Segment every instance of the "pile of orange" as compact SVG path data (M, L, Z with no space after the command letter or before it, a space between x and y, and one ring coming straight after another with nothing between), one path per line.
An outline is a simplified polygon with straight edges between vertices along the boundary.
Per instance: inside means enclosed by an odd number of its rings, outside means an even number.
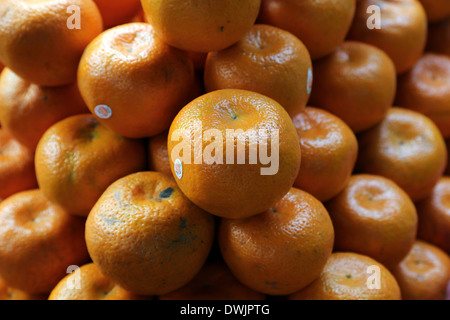
M273 300L449 300L450 260L450 5L447 0L215 0L2 0L0 12L0 299L30 300Z

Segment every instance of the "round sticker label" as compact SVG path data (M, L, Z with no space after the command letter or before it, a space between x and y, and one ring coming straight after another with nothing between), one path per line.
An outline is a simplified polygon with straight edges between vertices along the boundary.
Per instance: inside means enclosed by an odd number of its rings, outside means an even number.
M99 105L95 107L94 111L96 115L97 116L102 119L107 119L111 117L112 116L112 112L111 108L106 105Z
M307 93L310 94L312 90L313 76L311 68L308 69L307 82Z
M183 173L182 164L180 160L178 159L176 159L174 163L174 170L175 174L179 180L180 178L181 180Z

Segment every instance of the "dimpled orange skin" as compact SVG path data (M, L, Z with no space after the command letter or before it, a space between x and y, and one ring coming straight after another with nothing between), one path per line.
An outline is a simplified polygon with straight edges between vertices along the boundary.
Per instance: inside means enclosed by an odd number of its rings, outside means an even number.
M277 101L292 115L293 110L299 110L305 107L310 95L312 79L312 64L310 56L304 44L294 35L281 29L272 26L259 24L254 26L236 44L223 50L209 53L206 62L204 75L206 92L228 88L243 89L263 94Z
M9 131L14 137L18 141L25 146L34 151L41 137L48 128L55 123L69 116L89 112L80 94L76 83L63 86L53 87L42 87L28 82L22 79L9 69L5 68L0 76L0 121L5 129Z
M378 261L387 267L393 266L400 262L408 253L416 239L418 219L414 204L405 192L389 179L380 176L364 174L357 174L352 176L343 191L325 204L332 220L335 231L335 241L334 250L358 253L368 256Z
M443 54L450 56L450 18L445 19L436 23L429 24L428 29L428 33L426 51L431 52Z
M3 128L0 128L0 198L4 199L20 191L35 188L38 186L35 175L34 160L34 156L33 152L21 144L8 132Z
M450 254L450 176L443 176L437 183L430 194L424 199L416 204L419 219L418 238L428 242L440 248Z
M318 277L332 251L334 238L334 232L331 220L326 209L321 202L309 194L296 188L292 188L285 196L270 209L253 217L242 219L221 219L218 236L218 241L223 258L232 272L240 282L256 291L276 296L291 294L302 289Z
M90 262L80 267L66 276L54 287L47 300L151 300L151 297L142 296L134 294L122 288L105 277L99 270L94 263Z
M17 193L3 201L0 205L0 219L2 227L0 231L0 277L11 286L31 294L48 294L59 281L66 275L66 271L69 266L83 264L89 259L84 238L84 227L85 219L68 214L60 207L49 201L38 188Z
M105 28L110 28L122 24L129 22L132 18L136 16L142 8L141 7L140 0L94 0L102 16L103 23Z
M397 74L401 74L410 69L421 56L425 48L427 36L427 17L422 5L418 0L361 0L357 5L355 18L349 31L347 38L351 40L359 41L374 45L386 52L395 65ZM368 7L374 5L380 7L380 28L368 28L367 25L371 15L367 13Z
M292 33L300 39L306 46L313 60L316 60L330 54L339 44L343 42L352 22L356 7L355 0L322 0L318 1L306 0L262 0L260 15L258 19L259 23L272 25L288 31Z
M404 300L445 300L446 296L447 286L450 280L450 257L443 251L437 247L421 240L417 240L410 252L405 258L392 272L399 284L402 291L402 296Z
M373 126L384 118L388 110L393 105L396 89L396 73L392 60L381 50L371 45L355 41L346 41L336 48L334 52L322 59L313 63L313 69L314 79L311 97L308 103L317 107L322 108L338 116L356 133L363 131Z
M30 294L23 291L11 287L7 284L3 281L5 280L0 279L0 301L11 300L45 300L47 299L47 295L43 294L44 295L34 294Z
M319 200L325 202L338 194L346 185L353 171L356 162L358 150L358 143L356 137L350 128L341 119L326 111L318 108L307 106L303 112L298 113L293 117L293 121L299 136L302 155L300 170L294 184L294 186L311 194Z
M168 150L172 173L182 191L193 202L208 212L220 217L235 218L249 217L266 210L283 197L291 188L299 170L301 159L301 152L297 134L292 121L284 108L275 101L258 93L235 89L224 89L208 93L192 101L179 112L170 128L168 138ZM234 139L231 135L226 135L226 130L241 130L248 133L263 131L266 135L273 135L273 138L260 136L260 143L253 134L247 142L245 139L247 135L243 134ZM195 147L197 140L188 137L189 132L200 134L200 127L204 136L201 148ZM263 164L260 154L264 154L265 147L268 155L274 154L271 164ZM174 169L175 160L180 159L182 166L182 175L178 178ZM250 140L254 142L252 150L256 150L258 154L250 164ZM184 155L183 150L187 146L191 146L191 153ZM203 155L204 161L197 165L199 156ZM241 154L241 164L238 164L237 154ZM227 141L231 146L226 150ZM276 130L278 130L278 142L276 138ZM207 137L208 131L213 137ZM239 151L238 147L246 152Z
M424 114L430 118L438 127L444 138L450 138L450 57L445 55L432 53L425 53L409 71L399 77L395 104Z
M167 139L168 133L167 131L160 134L149 139L148 146L148 152L149 168L153 171L160 172L172 177L172 174L167 146Z
M400 288L396 280L390 271L384 266L372 258L360 254L349 252L334 252L329 259L321 274L311 285L300 291L289 296L288 300L402 300ZM380 271L380 289L368 289L368 282L375 286L375 282L368 278L373 276L377 269ZM374 268L373 270L368 268Z
M374 127L364 132L358 136L359 146L359 152L356 167L357 172L379 175L389 178L399 185L411 198L415 202L423 199L429 194L444 172L447 161L447 152L444 140L435 124L427 117L414 111L398 107L392 107L388 113L385 119Z
M91 42L86 49L81 59L78 74L78 83L80 91L88 107L103 125L125 137L132 138L140 138L153 136L167 130L176 114L189 99L194 80L194 70L192 61L188 58L187 53L168 46L156 35L152 26L146 23L129 23L109 29ZM99 105L107 105L112 112L109 118L104 119L96 115L95 108Z
M38 144L35 157L36 175L40 188L44 194L71 214L82 216L87 216L92 207L107 187L117 179L134 172L145 169L147 160L144 141L124 138L101 125L92 114L82 114L69 117L55 124L47 130Z
M435 22L441 21L447 18L450 18L450 6L447 0L420 0L421 3L427 15L428 22L432 23Z
M3 0L0 9L0 39L0 59L4 65L10 68L17 74L28 81L43 86L56 86L68 84L76 81L76 77L79 60L85 48L103 29L102 18L93 0L54 0L50 1L42 0ZM80 28L71 28L67 26L80 21ZM69 8L77 8L77 11L70 11ZM71 19L73 14L76 20Z
M212 261L207 261L203 267L190 283L179 289L164 295L158 297L159 300L265 300L266 296L247 287L237 280L223 261L214 260Z
M125 289L134 293L146 295L161 295L179 289L193 279L205 262L210 251L214 238L215 223L213 216L197 207L185 197L172 178L157 172L139 172L117 180L107 189L93 208L87 219L86 226L86 242L92 260L105 276Z
M222 50L238 41L252 26L256 20L260 8L261 0L217 0L213 1L205 0L187 0L182 1L178 0L141 0L142 6L147 20L155 29L158 35L166 42L172 46L183 50L197 52L206 52Z

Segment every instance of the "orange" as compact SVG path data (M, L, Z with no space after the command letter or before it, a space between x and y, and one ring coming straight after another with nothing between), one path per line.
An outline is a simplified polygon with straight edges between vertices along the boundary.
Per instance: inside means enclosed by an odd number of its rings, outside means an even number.
M371 45L355 41L346 41L337 47L334 52L324 58L313 63L314 79L311 97L308 103L326 110L336 115L349 125L354 132L358 133L373 126L384 118L394 101L396 89L396 73L392 60L381 50Z
M450 57L442 54L427 53L422 56L410 70L399 77L398 82L398 87L396 95L396 105L422 113L428 116L438 127L444 138L450 138Z
M277 296L291 294L302 289L316 279L325 265L332 251L334 238L334 233L332 223L327 211L321 202L306 192L292 187L289 192L269 210L249 218L239 219L221 219L218 236L218 240L223 258L230 269L239 281L253 290L267 294Z
M0 203L0 223L2 227L0 231L0 276L9 286L26 292L30 294L47 294L65 276L67 268L72 265L84 264L89 259L84 238L85 225L85 219L73 216L69 214L46 198L39 188L16 193Z
M307 49L297 37L286 31L272 26L259 24L253 26L236 44L223 50L209 53L206 62L204 74L205 89L209 92L221 89L242 89L257 92L267 96L277 101L290 113L295 109L301 109L305 107L310 95L312 84L312 63Z
M424 8L418 0L362 0L358 2L354 20L351 27L348 35L348 39L359 41L374 45L386 52L395 65L397 74L400 74L410 69L423 53L425 47L427 36L427 17ZM376 6L379 10L379 16L375 13L367 13L369 6ZM379 22L379 26L372 26L372 22Z
M43 86L56 86L68 84L76 81L76 73L80 57L88 43L102 31L102 18L95 4L92 0L8 0L3 0L0 9L0 14L2 18L0 22L0 59L2 63L27 81Z
M136 16L142 8L139 0L94 0L99 10L103 20L104 28L110 28L122 24L129 22L132 18Z
M191 281L185 286L179 289L158 297L161 300L262 300L266 299L266 296L247 287L237 280L223 261L219 260L213 260L211 261L207 261L203 267Z
M289 296L289 300L401 300L401 293L399 285L390 271L384 266L377 261L367 256L351 252L335 252L330 257L320 276L310 285L304 289Z
M81 216L87 216L92 207L107 187L113 182L119 178L146 168L146 153L144 141L124 138L101 125L92 114L82 114L66 118L51 126L45 133L37 146L35 158L36 174L37 180L42 191L47 197L64 208L69 213Z
M337 46L343 42L351 25L355 12L356 5L354 0L322 0L318 1L308 0L262 0L260 15L258 19L259 23L272 25L288 31L292 33L296 36L304 43L310 54L312 59L316 60L330 54Z
M0 198L4 199L20 191L31 189L37 187L37 181L35 176L34 161L34 154L32 151L21 144L8 132L3 128L0 128Z
M323 202L328 200L337 195L346 185L353 171L356 162L358 151L358 143L355 135L348 125L339 118L324 110L317 108L308 106L303 112L299 112L293 118L293 122L297 130L300 142L302 156L301 161L300 170L294 184L294 186L311 194L319 200Z
M426 242L418 240L405 258L392 272L398 282L402 292L402 296L404 300L445 300L446 296L447 285L450 280L450 258L447 254L437 247Z
M89 112L80 94L76 83L57 87L43 87L28 82L18 76L6 67L0 75L0 121L5 129L11 133L15 139L25 146L34 151L41 137L48 128L55 123L69 116L77 114Z
M437 183L430 194L424 199L416 204L419 219L418 238L437 246L443 250L450 254L450 176L443 176Z
M431 23L441 21L447 18L450 18L450 6L447 0L420 0L420 1L424 8L429 22Z
M16 289L11 287L1 279L0 280L0 299L1 301L6 300L46 300L47 296L44 294L38 295L40 294L30 294L21 290Z
M335 231L335 241L334 250L338 251L359 253L373 258L387 267L395 265L401 261L408 253L416 239L418 219L414 204L406 193L396 184L389 179L380 176L367 174L357 174L352 176L343 190L335 197L325 204L332 220Z
M374 127L364 132L358 137L359 145L359 152L356 167L356 172L380 175L392 180L408 194L415 203L428 195L444 172L447 162L447 152L444 140L436 125L427 117L417 112L399 107L392 107L385 118Z
M172 178L172 174L167 146L167 141L168 133L167 131L155 136L150 138L148 144L148 160L149 168L153 171L160 172L166 174Z
M147 20L155 29L157 34L166 42L170 45L183 50L198 52L207 52L221 50L237 42L251 27L255 22L259 12L261 0L217 0L213 1L201 0L189 0L185 1L173 0L141 0L142 6Z
M189 201L177 186L173 178L157 172L138 172L119 179L108 187L91 211L86 221L86 241L91 258L104 276L125 289L137 294L150 295L162 295L180 288L193 279L206 261L213 242L215 225L213 216L202 210Z
M428 25L428 33L426 49L429 52L444 54L450 57L450 18Z
M149 137L160 133L168 129L175 115L187 101L194 82L194 71L192 62L188 57L186 53L169 46L157 37L152 27L146 23L130 23L115 27L104 32L92 41L87 47L81 59L78 74L78 83L80 91L88 107L101 123L124 137L135 138Z
M140 296L132 293L122 288L106 278L102 274L94 263L90 262L81 266L73 271L58 282L49 295L48 300L151 300L151 297Z
M193 100L180 111L170 127L168 138L168 150L172 173L179 187L190 200L203 209L217 216L231 218L242 218L254 215L266 210L283 197L292 186L299 170L301 158L301 151L295 126L285 109L276 101L258 93L245 90L231 89L222 89L205 94Z

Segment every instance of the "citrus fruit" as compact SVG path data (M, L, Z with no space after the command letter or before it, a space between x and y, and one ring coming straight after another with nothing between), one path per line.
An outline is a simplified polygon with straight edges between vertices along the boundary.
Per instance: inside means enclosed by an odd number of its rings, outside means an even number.
M328 200L337 195L346 185L353 171L356 162L358 151L358 143L356 137L353 132L347 124L339 118L323 109L307 106L303 112L299 112L292 118L298 134L301 148L301 161L300 170L294 184L294 186L311 194L319 200L323 202Z
M91 0L3 0L0 9L0 39L0 59L2 63L28 82L43 86L54 86L65 85L76 81L78 63L85 47L102 31L103 25L101 16L95 3Z
M48 299L46 294L30 294L21 290L16 289L11 287L1 279L0 280L0 299L1 301L10 300L44 300Z
M263 293L276 296L291 294L304 288L319 276L333 249L334 232L332 223L327 211L321 202L308 193L296 188L293 188L279 201L266 211L252 217L240 219L221 219L218 234L218 241L223 258L231 271L239 281L253 290Z
M34 161L34 155L33 151L24 146L20 143L8 132L4 128L0 128L0 198L4 199L20 191L36 188L38 186L35 174Z
M173 118L179 110L187 101L194 82L194 71L192 61L188 58L187 53L171 47L157 37L152 27L146 23L129 23L106 30L91 42L87 47L81 59L78 72L78 83L80 91L89 109L103 125L125 137L132 138L138 138L149 137L160 133L168 129Z
M450 254L450 177L446 176L442 176L438 181L428 196L416 204L419 219L418 230L418 238L438 247Z
M48 300L151 300L151 297L147 297L134 294L122 288L109 280L102 274L94 263L90 262L77 268L58 282L58 283L52 290L49 295Z
M432 23L435 22L441 21L447 18L450 18L450 6L447 0L420 0L421 3L426 13L428 22Z
M425 53L410 70L403 74L399 77L395 104L424 114L430 118L436 124L444 138L450 138L450 57L442 54L430 53Z
M425 48L427 36L427 17L424 8L418 0L362 0L358 2L354 19L348 35L347 39L364 42L376 46L386 52L393 62L398 75L410 69L423 53ZM380 13L367 13L371 7L378 8L374 11Z
M100 124L92 114L81 114L66 118L54 124L45 132L36 149L35 162L37 180L42 191L47 197L64 208L69 213L81 216L87 216L92 207L107 187L117 179L129 174L142 170L146 168L146 153L144 141L125 138L117 134Z
M213 242L215 225L213 216L199 208L186 198L176 184L173 178L157 172L138 172L124 177L112 183L102 195L89 214L86 223L86 243L92 260L104 276L130 292L145 295L161 295L179 289L193 279L206 261Z
M251 27L255 22L259 12L261 0L217 0L213 1L205 0L189 0L185 1L175 0L141 0L142 6L147 20L155 29L157 34L167 43L172 46L183 50L197 52L207 52L221 50L231 45L239 40Z
M335 239L334 250L344 252L353 252L368 256L388 267L394 266L402 260L408 253L416 239L418 221L416 209L410 198L399 186L389 179L380 176L367 174L357 174L352 176L343 190L335 197L325 204L332 220L335 232Z
M373 126L384 118L394 101L396 89L396 71L391 59L381 50L374 46L365 43L354 41L346 41L341 44L328 56L313 63L313 71L314 79L311 96L308 104L327 110L340 118L356 133L363 131Z
M301 151L295 126L285 109L276 101L258 93L240 89L223 89L210 92L195 99L185 106L174 119L170 128L168 138L168 150L172 173L181 190L190 200L203 209L217 216L231 218L240 218L252 216L268 209L288 192L297 176L301 159Z
M67 117L77 114L85 113L89 112L80 94L76 83L55 87L44 87L33 84L22 79L9 69L5 67L0 76L0 121L4 129L10 132L15 139L25 146L34 151L41 137L48 128L55 123Z
M354 0L322 0L318 1L310 0L262 0L260 14L258 18L258 22L275 26L288 31L292 33L300 39L306 46L313 60L316 60L330 54L344 40L351 25L355 12L356 5Z
M9 286L31 294L48 294L57 283L65 276L67 268L72 265L84 264L89 259L84 238L85 225L85 219L68 214L60 207L51 202L39 189L32 189L14 194L0 203L0 222L2 226L0 230L0 276Z
M312 86L312 64L308 51L301 41L293 34L273 26L257 24L252 27L237 43L223 50L209 53L206 62L204 74L205 87L207 92L223 89L242 89L260 93L277 101L290 113L294 110L304 109L309 98Z
M149 168L153 171L155 171L167 174L168 176L172 176L172 172L171 170L169 157L167 143L168 132L166 131L158 135L150 138L148 144L148 156Z
M396 278L402 291L402 298L405 300L445 300L447 285L450 280L450 257L443 251L437 247L421 240L417 240L409 253L401 263L391 271Z
M445 170L447 159L447 152L444 140L436 125L425 115L405 108L393 107L382 121L374 127L367 130L358 136L359 146L359 152L356 167L356 172L380 175L392 180L408 194L414 202L421 200L429 194Z
M390 271L384 266L377 261L367 256L351 252L335 252L330 257L321 274L311 285L300 291L289 296L289 300L401 300L401 293L399 285Z

